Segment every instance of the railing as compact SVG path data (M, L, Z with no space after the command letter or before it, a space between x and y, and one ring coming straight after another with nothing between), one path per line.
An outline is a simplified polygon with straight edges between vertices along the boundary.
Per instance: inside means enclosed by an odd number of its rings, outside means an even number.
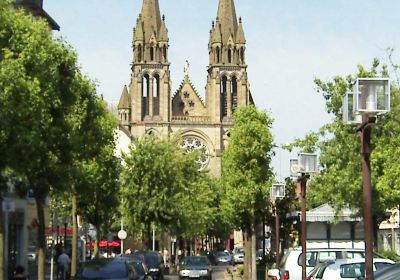
M210 117L206 116L172 116L172 121L193 122L210 122Z

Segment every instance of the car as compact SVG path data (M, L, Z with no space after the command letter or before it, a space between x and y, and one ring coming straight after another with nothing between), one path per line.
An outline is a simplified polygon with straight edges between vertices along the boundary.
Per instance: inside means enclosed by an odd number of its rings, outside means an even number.
M317 273L311 276L312 271L306 280L316 280L320 279L327 280L353 279L363 279L365 276L365 261L364 257L359 259L341 259L334 262L328 263L320 266ZM386 267L392 266L395 263L392 261L387 259L375 258L373 261L373 267L374 271L380 270Z
M79 269L75 278L77 280L88 280L93 279L112 280L116 279L121 280L152 280L151 276L148 275L144 269L142 262L140 260L134 261L128 261L123 258L99 258L83 263Z
M374 279L377 280L396 280L400 279L400 264L393 264L393 265L374 272Z
M145 253L145 259L149 270L149 274L151 275L154 280L163 280L164 278L165 268L163 259L160 253L153 251L149 251Z
M207 257L203 256L184 256L178 266L179 279L194 279L192 278L212 280L212 270L211 265Z
M242 246L238 246L234 248L233 253L233 263L235 264L239 264L237 263L243 264L244 262L244 248Z
M164 279L165 269L164 263L161 254L155 251L137 251L132 253L132 255L140 259L145 263L149 270L149 274L151 275L154 280L160 280Z
M365 258L365 251L362 249L334 248L307 248L306 257L306 266L307 274L319 263L323 262L334 261L338 259L344 259ZM271 280L275 278L280 279L301 279L302 273L302 260L303 256L301 248L296 248L287 251L283 256L280 263L279 267L268 271L268 280ZM374 253L374 257L382 257L375 253ZM280 278L276 278L278 274Z
M227 252L223 251L219 251L215 253L214 257L216 265L223 264L227 265L228 264L232 264L232 256Z

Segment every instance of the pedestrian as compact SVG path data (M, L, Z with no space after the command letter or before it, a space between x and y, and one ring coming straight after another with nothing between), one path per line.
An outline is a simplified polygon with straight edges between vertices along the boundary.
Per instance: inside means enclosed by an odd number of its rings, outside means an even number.
M19 265L15 268L15 269L13 277L12 276L11 280L27 280L28 278L29 277L25 274L25 270L23 266Z
M62 280L67 280L68 278L68 274L70 263L70 259L68 255L64 250L61 255L58 257L57 262L59 274L59 279Z

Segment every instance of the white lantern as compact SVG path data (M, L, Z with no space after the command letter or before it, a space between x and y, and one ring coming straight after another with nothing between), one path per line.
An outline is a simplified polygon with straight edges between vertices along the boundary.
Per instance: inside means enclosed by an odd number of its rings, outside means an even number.
M290 159L290 176L293 177L297 177L299 174L299 170L298 159Z
M275 183L277 184L273 184L270 189L270 198L273 199L280 198L284 198L285 196L285 185L281 183Z
M318 172L317 165L317 156L316 154L308 153L299 153L298 156L299 173L309 174Z
M349 91L351 92L347 92L343 99L342 112L342 114L343 122L349 124L358 124L362 122L362 119L360 113L356 111L355 107L354 96L353 92Z
M353 96L355 104L355 112L363 113L367 113L373 115L389 112L390 108L390 80L387 78L358 78L354 87L354 96Z

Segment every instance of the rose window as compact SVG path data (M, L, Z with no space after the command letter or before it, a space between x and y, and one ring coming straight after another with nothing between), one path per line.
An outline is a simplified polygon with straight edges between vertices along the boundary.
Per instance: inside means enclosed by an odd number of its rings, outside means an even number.
M208 166L210 158L209 152L207 147L203 141L203 140L193 136L186 136L188 137L184 137L182 143L181 147L187 150L188 152L199 151L200 153L197 160L196 161L199 165L201 170L205 169Z

